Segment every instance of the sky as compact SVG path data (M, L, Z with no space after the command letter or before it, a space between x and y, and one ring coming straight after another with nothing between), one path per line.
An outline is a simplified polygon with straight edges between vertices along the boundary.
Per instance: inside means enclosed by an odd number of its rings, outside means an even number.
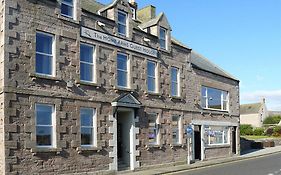
M161 0L136 0L140 8L150 5L154 5L158 14L163 11L167 17L172 28L172 35L179 40L201 54L240 80L240 104L261 102L262 98L266 98L267 107L271 110L281 110L281 0L171 0L167 1ZM110 0L97 0L105 5L113 1Z

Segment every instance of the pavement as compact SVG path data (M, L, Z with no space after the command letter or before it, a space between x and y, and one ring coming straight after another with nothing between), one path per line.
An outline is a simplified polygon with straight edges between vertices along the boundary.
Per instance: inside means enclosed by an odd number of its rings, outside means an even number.
M276 153L281 153L281 146L275 146L277 147L272 147L261 149L255 149L249 150L245 152L242 152L240 156L235 156L233 157L216 159L205 161L199 161L195 163L188 165L186 164L170 166L168 165L159 166L143 167L146 169L142 169L134 171L126 171L118 172L118 174L127 175L155 175L179 172L182 171L197 169L216 165L239 161L242 160L252 159L269 155L278 154Z

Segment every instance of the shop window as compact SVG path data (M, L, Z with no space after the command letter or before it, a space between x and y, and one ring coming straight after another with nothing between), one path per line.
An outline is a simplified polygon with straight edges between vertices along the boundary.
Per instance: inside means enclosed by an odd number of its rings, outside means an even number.
M204 127L205 131L205 135L204 133L205 140L207 145L216 145L229 144L229 127L219 126L206 126Z

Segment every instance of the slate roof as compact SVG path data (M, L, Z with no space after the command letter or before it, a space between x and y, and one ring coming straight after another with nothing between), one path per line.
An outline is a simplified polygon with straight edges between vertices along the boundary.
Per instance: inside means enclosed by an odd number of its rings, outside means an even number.
M206 58L199 54L194 51L192 51L191 57L191 61L192 65L200 69L219 75L228 78L238 81L240 81L210 61ZM105 5L100 3L95 0L82 0L81 3L82 9L93 13L97 13L104 10L109 8L119 1L117 0L114 1L108 5ZM156 25L159 21L164 15L164 13L162 12L154 18L150 20L147 22L141 24L137 23L137 22L133 24L136 29L137 27L137 26L142 30L148 27ZM173 43L187 49L191 49L191 48L172 37L172 43Z
M92 13L97 13L98 11L99 10L105 7L106 6L100 3L95 0L82 0L81 3L81 5L82 9L83 9Z
M254 103L252 104L246 104L240 105L240 113L241 115L246 114L254 114L259 113L260 108L262 107L262 103Z
M191 56L191 61L192 65L198 68L215 74L220 75L224 77L229 78L234 80L239 81L239 80L222 69L218 66L213 63L203 56L199 54L194 51L192 51Z

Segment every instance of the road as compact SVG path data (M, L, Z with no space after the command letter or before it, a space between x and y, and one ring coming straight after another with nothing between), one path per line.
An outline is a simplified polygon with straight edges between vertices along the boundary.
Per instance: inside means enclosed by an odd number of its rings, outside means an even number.
M177 175L281 175L281 153L277 153L279 154L275 154L263 157L255 158L249 160L245 160L229 163L222 164L208 167L200 168L201 169L190 170L172 173L170 174Z

